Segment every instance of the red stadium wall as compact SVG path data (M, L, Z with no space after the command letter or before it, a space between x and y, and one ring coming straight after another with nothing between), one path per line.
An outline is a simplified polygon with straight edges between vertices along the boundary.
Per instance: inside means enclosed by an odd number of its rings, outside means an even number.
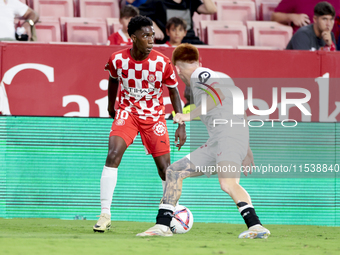
M104 66L112 52L122 49L121 46L60 45L39 44L0 43L0 57L1 61L0 74L1 78L0 97L0 109L4 114L21 115L107 117L106 107L107 103L107 85L108 73L104 71ZM269 116L256 117L248 110L249 118L264 119L294 119L298 121L340 121L340 90L339 85L340 71L336 64L340 62L340 53L320 52L240 50L200 48L201 59L203 66L229 75L237 86L242 90L246 100L248 96L248 88L252 87L255 108L263 110L272 106L272 88L277 87L278 108ZM307 108L313 115L302 117L301 112L297 107L291 107L286 116L280 116L281 88L303 88L309 91L311 95ZM160 47L156 49L167 56L171 57L172 49ZM306 96L302 93L288 93L286 98L302 98ZM184 84L180 81L179 90L183 101ZM331 79L316 79L328 73ZM170 103L167 90L165 89L165 102ZM167 113L171 112L172 108L169 104L165 107Z

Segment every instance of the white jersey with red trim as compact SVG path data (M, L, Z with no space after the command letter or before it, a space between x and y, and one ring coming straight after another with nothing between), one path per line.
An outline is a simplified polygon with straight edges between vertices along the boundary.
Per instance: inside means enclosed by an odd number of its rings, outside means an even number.
M165 114L165 108L163 102L163 84L168 87L173 88L178 85L177 79L170 61L166 56L154 50L152 50L147 58L141 61L137 61L133 59L130 53L130 49L125 49L120 51L113 53L105 67L105 70L109 71L112 78L118 78L120 87L119 96L119 107L122 109L137 115L142 119L152 118L153 121L157 121L160 116Z
M224 136L226 131L230 135L239 132L248 132L248 124L243 125L244 121L244 115L233 115L233 96L230 90L235 85L232 79L226 75L222 76L218 73L208 68L199 67L192 73L190 87L192 91L194 104L198 107L207 102L202 102L202 95L206 94L206 98L211 97L216 102L217 106L205 114L200 115L201 121L205 124L210 137L209 143L217 141ZM215 125L215 120L223 121L224 124ZM217 93L216 88L219 88L220 94ZM206 92L210 90L209 94ZM235 123L232 126L231 123Z

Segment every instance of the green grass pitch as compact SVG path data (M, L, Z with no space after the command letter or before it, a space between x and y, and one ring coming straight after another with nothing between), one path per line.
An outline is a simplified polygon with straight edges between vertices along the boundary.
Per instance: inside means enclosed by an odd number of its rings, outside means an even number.
M100 255L109 254L119 255L156 254L161 255L172 254L176 255L201 254L266 254L277 255L284 254L304 254L309 255L318 254L340 254L340 232L338 227L305 226L291 225L266 225L272 234L267 240L256 239L252 240L237 239L238 234L245 230L245 225L214 223L194 223L192 230L185 234L178 234L171 237L135 237L136 234L145 230L153 225L153 223L127 222L112 221L113 228L108 233L93 233L92 228L96 221L78 220L38 219L0 219L0 255L71 255L75 254L79 255L96 254Z

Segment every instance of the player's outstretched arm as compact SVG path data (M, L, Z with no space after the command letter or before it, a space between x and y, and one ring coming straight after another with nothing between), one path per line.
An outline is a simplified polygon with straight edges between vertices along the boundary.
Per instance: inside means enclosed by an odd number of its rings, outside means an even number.
M286 13L278 12L273 12L271 18L272 21L275 21L286 25L290 25L292 23L296 26L301 27L310 24L310 20L307 14Z
M171 102L174 110L176 114L178 113L182 113L181 102L177 87L173 88L170 88L169 86L169 93ZM184 123L179 123L179 125L175 133L175 138L176 148L177 146L179 151L182 146L183 146L186 140L186 132ZM179 138L179 142L178 144L178 140Z
M108 109L109 115L113 118L115 118L115 103L118 89L119 83L118 79L114 78L113 79L110 75L109 79L108 90Z

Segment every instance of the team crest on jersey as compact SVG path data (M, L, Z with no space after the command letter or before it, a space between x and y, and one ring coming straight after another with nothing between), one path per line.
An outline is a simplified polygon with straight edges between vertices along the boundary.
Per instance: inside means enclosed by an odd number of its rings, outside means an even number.
M123 119L119 119L115 121L117 122L115 123L117 126L121 126L125 125L125 120Z
M163 122L160 122L156 123L153 127L154 133L158 136L163 136L166 132L166 127L164 123Z
M175 73L174 70L170 77L173 81L174 80L176 76L175 77Z
M154 74L149 74L147 78L147 80L151 83L155 82L156 78Z

